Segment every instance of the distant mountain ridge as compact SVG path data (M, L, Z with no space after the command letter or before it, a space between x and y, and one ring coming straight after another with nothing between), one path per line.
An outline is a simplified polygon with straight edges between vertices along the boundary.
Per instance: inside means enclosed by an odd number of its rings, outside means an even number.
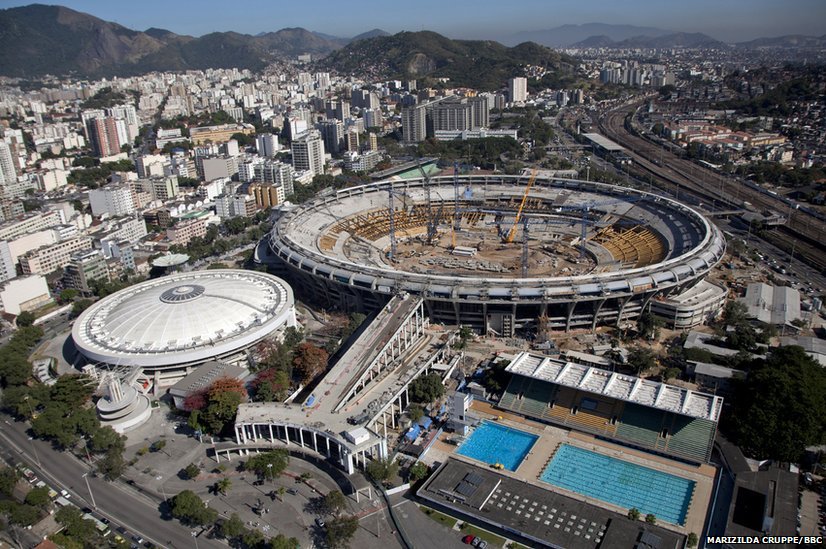
M579 25L567 24L549 29L521 32L512 35L506 38L503 42L513 45L527 41L532 41L550 47L562 48L567 47L595 36L603 36L615 42L638 36L661 36L674 33L673 31L652 27L629 25L621 25L602 23L588 23Z
M287 28L254 36L232 32L216 32L197 37L176 34L168 30L154 27L140 32L61 6L34 5L0 10L0 75L29 78L52 74L91 77L138 74L150 71L179 70L234 67L259 70L274 60L306 53L323 56L349 43L351 39L334 37L300 28ZM360 36L380 36L384 31L374 29Z
M680 48L728 48L727 44L702 33L673 33L654 37L648 36L636 36L620 41L614 41L603 35L590 37L571 46L573 48L590 48L601 47L625 49L632 48L653 48L657 49Z
M522 74L522 68L527 64L543 66L553 71L569 73L573 70L574 60L539 44L528 42L510 48L494 41L453 40L432 31L401 32L391 36L380 36L354 41L321 60L319 64L320 68L362 76L383 74L387 77L406 79L416 79L424 77L449 77L451 85L472 87L485 90L500 88L508 78Z

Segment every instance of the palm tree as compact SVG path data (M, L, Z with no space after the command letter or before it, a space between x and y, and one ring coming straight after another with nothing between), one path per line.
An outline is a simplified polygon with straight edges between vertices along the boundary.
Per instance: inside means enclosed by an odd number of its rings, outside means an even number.
M230 479L226 478L222 478L222 479L216 482L214 486L214 491L216 494L220 493L226 495L227 491L231 488L232 483Z

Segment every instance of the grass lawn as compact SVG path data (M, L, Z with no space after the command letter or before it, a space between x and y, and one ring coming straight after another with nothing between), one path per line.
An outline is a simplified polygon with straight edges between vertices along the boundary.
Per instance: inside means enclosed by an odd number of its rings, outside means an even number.
M478 528L467 523L460 529L462 533L476 536L483 539L488 542L488 543L497 547L502 547L506 542L505 538L496 535L484 530Z
M457 520L449 516L424 506L419 505L420 509L430 518L449 528L453 528L457 521Z

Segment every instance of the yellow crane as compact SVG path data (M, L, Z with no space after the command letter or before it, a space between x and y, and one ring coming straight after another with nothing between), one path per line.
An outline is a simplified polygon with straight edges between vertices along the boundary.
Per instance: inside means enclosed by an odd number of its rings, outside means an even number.
M532 170L531 176L527 184L519 207L517 213L516 218L512 226L505 239L505 243L512 243L516 233L519 222L531 188L537 176L538 170L534 167Z

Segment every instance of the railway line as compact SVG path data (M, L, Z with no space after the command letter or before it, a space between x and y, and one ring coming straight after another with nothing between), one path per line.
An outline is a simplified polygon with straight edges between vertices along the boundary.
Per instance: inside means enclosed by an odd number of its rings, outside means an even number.
M826 270L826 256L821 236L826 233L826 222L810 213L792 207L791 203L764 190L745 185L674 154L655 143L637 135L629 129L630 117L640 103L636 103L620 107L604 114L599 120L599 127L604 135L626 148L634 166L630 169L644 176L653 176L664 190L672 193L679 199L681 194L688 194L706 203L726 209L740 208L746 201L759 211L773 211L787 216L787 223L762 237L778 247L822 271Z

